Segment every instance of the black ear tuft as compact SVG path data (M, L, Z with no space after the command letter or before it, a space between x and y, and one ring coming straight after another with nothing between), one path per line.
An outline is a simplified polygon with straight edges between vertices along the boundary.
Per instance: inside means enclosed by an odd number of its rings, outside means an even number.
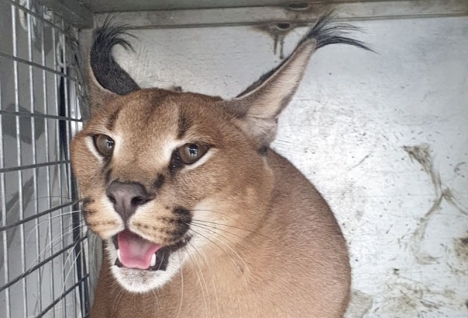
M124 95L136 90L141 89L126 71L121 68L112 55L112 48L116 45L120 45L126 49L132 49L131 45L122 37L123 35L132 36L132 35L124 31L124 26L120 26L112 25L113 18L107 17L102 27L95 30L93 36L93 42L90 54L90 65L92 73L99 84L105 89L113 93L120 95Z
M359 28L347 23L337 22L334 11L331 11L319 18L314 26L304 37L301 41L300 44L309 39L313 39L317 42L316 49L323 47L330 44L345 44L355 46L370 51L374 51L364 43L360 41L347 36L350 33L358 31L362 31Z
M316 50L330 44L346 44L358 47L370 51L375 52L363 42L349 37L348 34L353 32L362 31L359 28L349 24L341 22L337 22L335 16L334 11L333 10L318 18L314 26L301 40L296 47L295 51L307 40L316 40ZM275 74L283 65L289 61L290 56L282 61L277 67L262 75L259 79L238 95L235 98L240 98L246 95L260 86Z
M274 139L276 134L278 117L291 100L303 77L310 57L317 49L330 44L346 44L373 51L362 42L347 35L359 29L351 25L334 20L332 11L319 19L315 25L298 44L291 54L278 66L263 76L235 98L229 101L224 101L220 103L225 110L236 118L236 122L239 126L253 141L261 153Z

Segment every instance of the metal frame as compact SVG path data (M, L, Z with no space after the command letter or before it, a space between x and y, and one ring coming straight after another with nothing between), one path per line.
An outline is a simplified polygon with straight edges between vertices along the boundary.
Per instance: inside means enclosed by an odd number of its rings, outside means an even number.
M87 317L88 309L87 234L80 215L78 198L74 180L71 173L68 147L71 137L81 126L81 104L80 91L82 86L77 59L76 29L72 28L65 20L48 9L30 0L19 1L1 0L0 5L11 10L0 12L3 32L0 43L0 316L5 318L16 317Z
M233 2L205 1L201 3L185 1L157 1L139 0L131 2L118 0L101 2L70 0L37 0L65 18L70 23L79 28L93 28L93 12L99 21L110 12L119 11L119 21L125 21L130 27L137 28L211 27L215 26L242 25L252 25L283 22L305 24L313 22L321 14L333 8L337 10L340 18L348 20L419 18L455 16L463 16L468 15L468 2L464 0L373 0L369 1L345 0L328 0L314 1L268 0L246 1Z
M82 115L86 114L81 98L82 80L77 55L77 28L91 28L95 19L98 25L108 14L104 12L94 13L79 0L37 0L41 5L29 0L0 0L0 6L8 7L8 11L0 11L2 28L11 31L7 37L0 35L0 317L87 317L90 301L89 288L94 278L87 262L89 246L93 247L94 242L90 242L80 214L77 190L71 173L68 146L72 135L80 128ZM285 1L278 5L247 6L224 8L180 8L171 10L124 12L118 14L119 22L126 24L131 29L188 28L249 25L254 26L273 25L277 32L285 32L295 27L312 23L321 14L333 8L337 10L338 18L345 20L393 19L462 16L468 15L468 0L435 0L417 1L401 0L370 1L324 0L311 2L295 3ZM82 32L80 45L89 40L90 32ZM53 50L48 53L47 44L51 44ZM3 43L11 41L11 48Z
M338 19L347 20L368 20L422 18L464 16L468 15L468 0L434 0L416 1L412 0L382 1L344 2L323 0L316 2L307 2L277 6L258 6L234 8L217 8L149 11L121 12L117 13L119 22L124 24L130 29L187 28L213 27L220 26L252 26L270 24L284 24L280 28L305 25L313 23L319 16L335 8ZM101 24L109 13L95 13L95 20L97 24Z

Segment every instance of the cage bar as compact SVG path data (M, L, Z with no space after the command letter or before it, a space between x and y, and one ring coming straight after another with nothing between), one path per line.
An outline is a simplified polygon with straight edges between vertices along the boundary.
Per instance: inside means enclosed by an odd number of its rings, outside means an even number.
M0 18L8 24L9 34L4 35L0 43L0 238L0 302L5 305L0 307L0 317L83 317L88 311L88 303L81 300L86 292L88 276L83 250L87 245L86 229L80 218L73 217L79 209L76 191L72 192L73 182L68 155L69 142L73 132L81 127L78 99L71 95L75 85L82 85L75 69L79 67L74 61L76 52L76 30L65 20L34 0L1 0L0 7L9 9L0 11Z

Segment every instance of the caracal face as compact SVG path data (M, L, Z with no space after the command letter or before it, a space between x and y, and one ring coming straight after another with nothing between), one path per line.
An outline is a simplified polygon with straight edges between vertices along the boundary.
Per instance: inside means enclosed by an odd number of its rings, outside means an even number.
M144 292L164 285L194 253L213 255L233 247L262 221L262 212L271 192L271 172L264 158L244 132L236 125L234 117L219 106L220 99L196 94L148 89L117 97L99 111L73 141L73 164L82 190L84 218L88 227L102 239L107 241L107 258L119 283L130 291ZM119 195L128 189L134 192L129 196ZM220 226L230 231L219 231Z

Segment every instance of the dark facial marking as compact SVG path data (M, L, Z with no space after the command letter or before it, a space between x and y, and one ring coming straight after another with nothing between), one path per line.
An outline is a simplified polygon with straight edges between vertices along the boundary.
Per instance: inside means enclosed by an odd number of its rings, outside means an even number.
M104 157L103 160L103 164L101 169L102 169L103 174L104 174L109 170L111 169L108 169L110 165L112 160L112 156L108 156L110 157Z
M190 120L182 113L179 115L178 124L178 133L177 138L180 139L183 137L189 128L191 124Z
M94 203L95 200L88 197L89 198L84 198L82 201L81 212L82 210L83 215L88 215L93 213L93 211L88 208L89 205L93 203Z
M155 189L156 190L161 188L165 181L165 176L161 174L160 173L154 182L153 181L153 186Z
M88 216L94 213L94 211L92 210L84 209L83 207L82 212L84 216Z
M185 240L177 242L176 244L169 246L164 247L159 250L156 254L157 257L155 266L151 269L160 270L164 270L164 272L167 268L169 258L172 253L187 245L191 238L192 237L187 237Z
M110 131L112 131L114 128L121 110L121 108L118 108L109 116L108 121L106 124L106 128Z
M181 160L180 156L177 150L177 149L173 151L171 158L170 163L168 168L171 175L172 176L174 176L177 171L181 169L184 165Z
M262 146L256 151L262 156L266 156L266 155L268 151L269 147L265 145L266 146Z
M95 200L88 197L84 198L83 197L82 204L84 206L85 206L89 204L94 203Z
M110 182L111 177L112 173L112 169L110 167L105 173L105 185L108 185Z
M176 216L177 219L174 230L169 233L174 236L183 236L189 229L192 217L191 216L190 212L186 209L182 207L176 207L173 212Z
M156 270L161 270L165 271L167 268L168 262L171 252L168 248L164 247L163 246L156 254L156 262L155 266L154 266Z

